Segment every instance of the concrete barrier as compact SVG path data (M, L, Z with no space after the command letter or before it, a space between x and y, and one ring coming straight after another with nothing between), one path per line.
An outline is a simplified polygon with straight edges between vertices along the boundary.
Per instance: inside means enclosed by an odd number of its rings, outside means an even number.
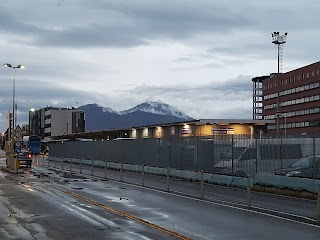
M257 174L254 179L254 184L257 185L264 186L281 188L285 188L297 191L305 191L315 193L317 193L318 189L318 185L320 182L319 180L313 179L301 178L295 177L279 176L268 174L264 174L260 173L262 174Z
M255 185L278 188L283 189L288 189L296 191L306 191L312 193L317 193L318 189L319 180L302 178L281 176L273 175L265 173L257 173L253 179L250 179L250 184L252 188ZM208 173L204 173L204 181L213 184L215 184L236 187L246 189L247 185L247 178L243 177L238 177L226 175L212 174ZM188 180L197 181L201 181L201 175L200 171L194 172L196 171L182 170L170 168L170 177L178 178ZM152 167L148 166L144 166L144 171L146 174L150 174L166 176L167 172L167 168ZM123 164L122 167L123 170L139 172L143 171L142 170L142 165ZM120 170L121 166L121 163L107 162L106 167L109 169L113 169ZM72 160L70 158L61 159L61 158L48 157L49 161L66 162L70 162ZM105 162L100 160L94 160L94 166L105 167ZM92 160L83 159L81 164L88 165L92 166ZM80 164L81 160L79 159L72 159L73 164L74 162Z

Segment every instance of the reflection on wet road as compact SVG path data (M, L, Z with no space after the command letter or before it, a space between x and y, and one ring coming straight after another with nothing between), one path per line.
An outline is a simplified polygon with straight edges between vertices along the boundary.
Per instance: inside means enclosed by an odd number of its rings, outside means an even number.
M36 239L40 236L44 239L178 239L172 235L157 230L153 226L139 223L138 219L142 220L160 227L193 239L263 239L319 239L320 231L318 227L287 220L248 210L171 194L113 181L93 179L85 176L73 175L63 171L54 171L39 167L35 167L23 174L15 175L4 173L0 174L0 194L2 206L0 210L5 213L5 218L0 223L0 239L14 239L23 235L28 237L22 239ZM128 216L125 216L109 210L113 209Z

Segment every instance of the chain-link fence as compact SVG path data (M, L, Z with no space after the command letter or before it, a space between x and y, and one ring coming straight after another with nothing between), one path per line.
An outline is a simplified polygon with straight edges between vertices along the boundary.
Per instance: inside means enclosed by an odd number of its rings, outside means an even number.
M55 143L49 145L49 155L52 157L85 159L98 160L110 162L166 168L167 167L184 170L200 171L201 170L205 172L241 176L254 176L259 172L275 173L279 175L297 174L304 174L308 177L319 178L320 174L319 166L320 162L320 135L312 134L314 135L303 135L295 136L291 135L281 136L225 135L201 137L161 138L135 139L123 139L108 141L73 142ZM304 166L304 172L302 173L300 168Z

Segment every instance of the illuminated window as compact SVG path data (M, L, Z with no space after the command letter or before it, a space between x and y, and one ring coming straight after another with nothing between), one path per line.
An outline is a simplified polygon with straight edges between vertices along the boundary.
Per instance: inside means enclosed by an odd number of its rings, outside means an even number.
M148 128L144 128L143 131L143 137L145 138L149 137L149 133Z

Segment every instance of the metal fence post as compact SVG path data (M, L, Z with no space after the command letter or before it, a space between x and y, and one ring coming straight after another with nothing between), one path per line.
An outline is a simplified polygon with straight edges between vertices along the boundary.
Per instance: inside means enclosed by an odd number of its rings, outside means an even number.
M56 157L53 159L55 159L54 163L54 167L56 170Z
M107 174L107 162L105 159L104 170L104 178L106 178Z
M144 186L144 165L142 165L142 186Z
M95 160L91 159L92 161L91 174L93 177L93 173L94 161Z
M315 151L315 133L313 133L313 160L314 158L313 163L313 179L317 178L316 177L316 172L318 173L318 171L316 171L316 164Z
M283 163L282 148L282 143L283 145L282 140L282 135L280 135L280 146L279 150L280 158L281 171L281 175L282 175L283 167Z
M232 174L233 176L235 172L234 169L235 171L234 166L234 156L233 152L234 138L232 134L231 137L232 139L231 144L232 142L231 151L231 159L232 163L231 161L232 167Z
M202 169L201 172L201 190L200 188L201 193L201 197L203 200L204 195L203 191L204 185L204 173Z
M72 166L72 157L70 160L70 168L69 172L70 172L69 178L71 178Z
M214 139L215 141L214 134L213 132L212 135L213 133L212 138L212 173L216 172L214 171L215 169L215 151L214 150L215 146L214 141L215 143Z
M317 199L317 217L316 221L317 219L317 224L320 225L320 184L318 184L318 188Z
M259 158L260 160L259 156L259 153L258 148L259 150L258 141L258 137L259 136L255 135L255 141L256 155L256 163L255 174L259 173L258 172L258 168Z
M42 164L44 167L44 154L43 157L43 162L42 160L43 164Z
M168 165L167 168L167 192L169 192L169 170L170 170Z
M197 165L197 169L199 169L199 138L200 137L196 136L196 157Z
M251 185L250 176L247 176L247 207L250 208L251 208Z
M123 164L121 161L120 168L120 180L122 183L122 174L123 168Z
M82 157L80 160L80 171L79 169L81 175L82 171Z
M64 168L64 158L62 158L62 171Z

